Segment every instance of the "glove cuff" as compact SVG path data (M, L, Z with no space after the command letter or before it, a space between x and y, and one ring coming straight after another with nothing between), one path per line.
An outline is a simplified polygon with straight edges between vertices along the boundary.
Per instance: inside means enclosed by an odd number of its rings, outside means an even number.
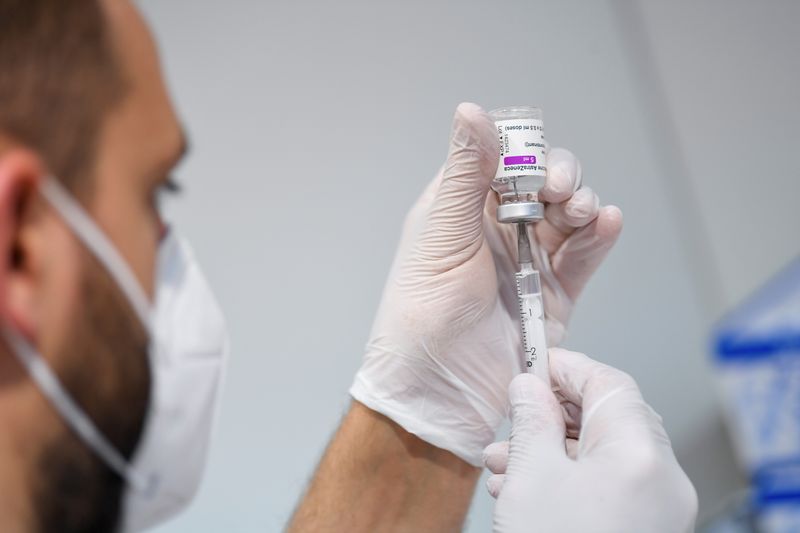
M349 391L354 399L369 408L389 418L408 432L433 445L451 452L473 466L482 467L482 450L494 440L496 429L506 417L485 405L472 405L479 402L471 401L466 393L450 383L440 381L433 385L418 381L421 374L402 366L389 370L383 369L382 376L392 376L384 381L360 369ZM414 374L417 381L398 379L397 372ZM412 385L396 386L400 383L415 383Z

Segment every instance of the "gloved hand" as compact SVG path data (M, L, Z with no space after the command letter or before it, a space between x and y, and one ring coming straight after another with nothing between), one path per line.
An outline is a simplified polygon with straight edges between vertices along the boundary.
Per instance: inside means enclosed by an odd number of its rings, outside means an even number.
M555 394L539 377L524 373L514 379L509 388L512 422L510 441L491 444L484 452L485 465L495 474L487 480L488 491L497 498L494 514L494 531L501 533L543 532L644 533L692 532L697 512L697 496L694 488L676 460L660 418L643 399L635 382L629 375L574 352L554 348L550 354L550 370Z
M506 416L508 382L523 369L522 352L514 280L516 268L516 228L495 222L496 194L488 194L498 163L499 143L492 119L475 104L460 104L455 114L447 162L409 213L364 358L350 391L354 399L394 420L406 430L436 446L449 450L474 466L480 466L482 449L494 439L495 432ZM615 241L621 229L621 212L615 207L600 208L597 196L588 188L580 188L581 165L567 149L550 149L548 156L548 178L539 199L547 203L545 219L537 224L534 233L552 264L553 275L545 279L544 298L550 343L560 342L575 299Z

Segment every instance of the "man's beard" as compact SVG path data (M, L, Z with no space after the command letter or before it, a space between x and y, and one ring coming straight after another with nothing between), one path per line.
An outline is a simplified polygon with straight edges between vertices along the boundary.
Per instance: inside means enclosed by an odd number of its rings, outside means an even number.
M147 334L124 296L105 270L88 252L84 252L80 295L81 299L73 316L69 338L55 358L55 371L64 386L110 443L127 459L131 458L140 438L149 401L150 381ZM102 532L115 530L121 515L121 500L126 482L115 472L62 421L60 431L43 447L34 476L33 514L38 522L38 530L43 533Z

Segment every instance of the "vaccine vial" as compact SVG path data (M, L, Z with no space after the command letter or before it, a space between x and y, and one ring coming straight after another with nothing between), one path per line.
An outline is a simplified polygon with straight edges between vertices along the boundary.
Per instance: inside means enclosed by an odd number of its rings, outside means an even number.
M533 221L540 218L543 207L538 201L538 191L544 186L546 179L546 150L541 109L529 106L516 106L494 109L488 113L494 121L500 144L500 155L497 171L491 187L499 195L501 207L507 204L514 204L498 210L498 220L505 222Z

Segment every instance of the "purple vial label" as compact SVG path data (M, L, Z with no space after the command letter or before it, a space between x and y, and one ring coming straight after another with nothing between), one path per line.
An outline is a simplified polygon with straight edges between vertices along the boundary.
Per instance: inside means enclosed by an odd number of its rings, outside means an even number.
M536 156L527 155L525 156L509 156L504 158L504 165L532 164L536 164Z

